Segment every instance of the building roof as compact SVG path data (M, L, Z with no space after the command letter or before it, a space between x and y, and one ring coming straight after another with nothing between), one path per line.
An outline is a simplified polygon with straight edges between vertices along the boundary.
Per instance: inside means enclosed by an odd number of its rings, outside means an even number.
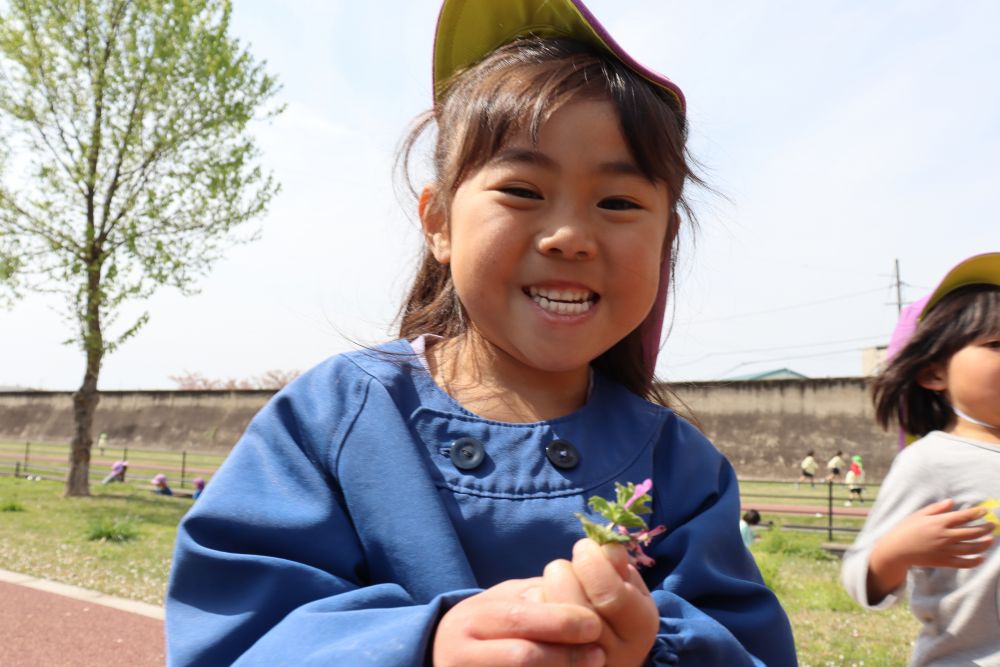
M782 368L773 370L726 378L730 380L750 381L773 380L800 379L808 379L808 376L802 374L787 368Z

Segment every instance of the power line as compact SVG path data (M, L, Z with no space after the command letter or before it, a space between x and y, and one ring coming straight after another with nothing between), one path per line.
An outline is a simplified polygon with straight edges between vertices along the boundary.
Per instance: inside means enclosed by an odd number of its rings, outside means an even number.
M686 322L681 323L688 326L697 324L724 321L759 315L781 312L833 302L884 291L887 287L881 286L876 288L833 297L766 310L749 312L733 315Z
M707 353L692 360L679 362L669 364L670 368L686 366L697 363L713 357L740 354L744 354L782 350L818 347L854 342L860 342L876 340L887 340L885 335L865 337L822 342L793 345L775 346L763 348L724 351Z
M853 353L857 352L857 348L852 347L828 352L803 355L783 356L760 359L743 362L734 366L720 375L725 376L742 367L754 364L768 362L821 357L828 356L832 356L840 354Z

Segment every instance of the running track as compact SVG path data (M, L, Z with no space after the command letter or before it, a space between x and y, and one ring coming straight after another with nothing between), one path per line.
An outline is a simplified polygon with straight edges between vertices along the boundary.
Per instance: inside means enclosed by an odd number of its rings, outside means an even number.
M0 643L0 665L7 667L92 667L96 665L111 667L161 667L165 662L162 609L151 605L115 598L79 588L0 570L0 627L4 638Z

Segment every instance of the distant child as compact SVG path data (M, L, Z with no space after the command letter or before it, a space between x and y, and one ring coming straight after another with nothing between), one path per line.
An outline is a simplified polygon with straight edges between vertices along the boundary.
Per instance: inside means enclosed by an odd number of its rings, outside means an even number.
M801 474L797 484L802 482L808 480L813 489L815 486L815 475L818 469L818 464L814 456L814 450L809 450L806 457L802 461L800 465Z
M845 477L845 483L849 490L850 495L849 500L845 502L845 506L851 506L853 500L860 503L864 502L863 496L865 476L862 457L856 454L852 456L850 466Z
M197 477L192 480L193 485L195 488L192 494L192 499L196 500L200 497L204 490L205 486L205 481L202 477Z
M756 535L752 527L758 525L761 520L759 512L754 509L750 509L743 513L739 526L742 538L745 546L749 549L752 544L756 539Z
M102 480L102 484L107 484L115 482L124 483L128 465L128 461L120 460L114 462L110 473Z
M400 341L331 358L282 389L257 416L213 479L213 490L193 505L180 527L166 606L168 662L173 665L376 665L380 667L503 665L795 665L789 621L740 541L738 484L731 466L697 429L652 399L654 370L687 182L685 101L677 85L628 58L579 0L444 0L435 41L433 108L404 143L403 162L423 129L434 128L433 176L416 203L427 242L421 265L401 312ZM656 564L638 571L620 545L599 546L583 536L576 512L587 513L588 497L613 495L613 484L653 479L651 524L667 527L647 549Z
M841 471L847 469L847 462L843 457L843 452L839 449L834 456L827 462L826 466L828 473L826 480L829 482L833 482L837 481L841 473Z
M172 489L169 487L167 477L161 473L156 475L150 480L153 487L152 491L157 494L162 495L173 495Z
M877 418L885 428L897 423L909 437L920 438L899 452L886 476L864 528L843 560L842 579L849 593L864 606L881 610L897 601L906 586L912 612L923 623L912 652L911 665L1000 665L1000 617L998 613L998 587L1000 583L1000 552L991 534L1000 530L1000 364L1000 252L970 257L950 271L932 294L904 310L890 346L891 361L872 386Z

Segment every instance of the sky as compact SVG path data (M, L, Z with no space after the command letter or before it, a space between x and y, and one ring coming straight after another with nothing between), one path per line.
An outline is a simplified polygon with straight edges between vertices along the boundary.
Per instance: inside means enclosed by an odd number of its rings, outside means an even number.
M894 263L899 262L903 304L928 293L952 266L969 255L1000 250L1000 88L994 84L1000 57L1000 4L990 0L942 1L778 0L759 1L589 0L588 6L631 55L679 83L688 98L689 145L711 190L690 191L698 224L683 231L669 327L657 369L660 377L673 381L723 379L786 367L811 377L860 375L863 348L887 343L897 315ZM261 240L229 251L188 297L168 288L123 310L118 328L147 310L152 318L142 332L105 359L100 381L103 390L175 388L171 376L195 372L209 378L250 378L272 369L304 370L334 354L391 338L397 310L415 269L421 241L413 202L393 178L393 155L411 120L431 104L431 46L439 3L432 0L388 0L376 3L336 0L235 0L232 32L281 81L282 116L252 125L264 165L283 186L265 215L254 222ZM0 315L0 385L57 390L80 386L84 361L78 348L62 344L74 332L59 298L30 294Z

